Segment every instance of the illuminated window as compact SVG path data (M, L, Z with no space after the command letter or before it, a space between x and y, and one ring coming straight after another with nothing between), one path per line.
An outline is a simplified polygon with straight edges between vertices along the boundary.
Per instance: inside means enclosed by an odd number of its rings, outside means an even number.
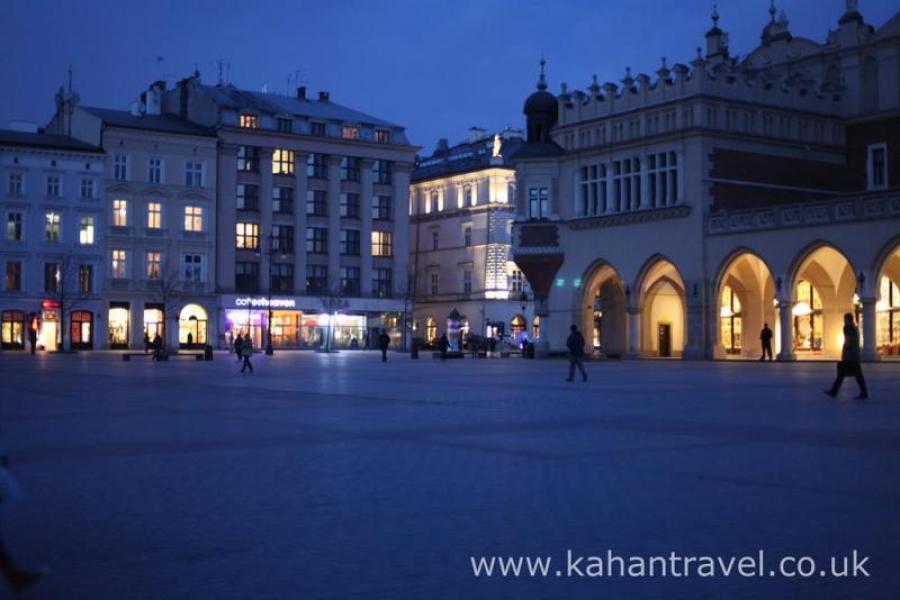
M90 216L84 216L80 218L79 241L80 245L93 245L95 240L95 224L94 217Z
M819 351L823 349L824 326L821 296L816 288L809 281L799 280L797 287L797 301L792 309L794 321L794 345L796 350L807 351Z
M184 230L188 232L203 232L203 208L195 206L186 206L184 209Z
M123 227L127 226L127 201L124 199L113 199L113 226L119 227Z
M236 225L236 248L241 249L249 249L254 250L259 248L259 224L250 222L238 222Z
M391 133L389 130L379 129L375 129L374 138L376 143L383 144L389 144L391 141Z
M59 213L51 212L47 212L45 215L45 241L52 242L60 242L60 234L61 218Z
M877 326L877 340L878 348L882 355L900 356L900 288L893 280L886 276L882 276L880 287L880 298L876 304Z
M203 167L202 163L194 161L187 161L185 165L185 186L190 187L203 187Z
M126 265L127 257L125 249L114 249L112 252L112 277L115 279L123 279L127 277L127 263Z
M272 174L293 175L295 171L295 154L293 150L281 149L275 149L273 153L272 164Z
M721 340L727 354L740 354L742 347L742 327L741 304L739 299L731 287L726 285L723 289L720 308L720 330Z
M156 251L152 251L146 253L146 276L148 280L158 280L161 276L161 253Z
M342 138L346 139L355 140L359 139L359 128L354 126L343 126L342 131Z
M241 113L239 119L239 123L241 128L258 128L258 115L250 113Z
M426 342L430 344L435 342L437 338L437 323L435 317L429 316L426 320L425 332L425 336Z
M372 256L381 257L389 257L393 255L392 233L387 231L372 231L371 235L372 245Z
M147 227L151 229L157 229L161 228L161 203L155 202L148 203L147 216ZM124 216L123 218L123 224L124 222Z

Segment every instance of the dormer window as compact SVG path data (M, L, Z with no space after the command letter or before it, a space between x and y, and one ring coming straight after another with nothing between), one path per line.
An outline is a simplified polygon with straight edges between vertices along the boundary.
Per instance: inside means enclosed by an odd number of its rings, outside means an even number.
M342 138L344 139L355 140L359 139L359 127L353 126L348 126L344 125L342 129Z
M258 115L250 113L240 113L239 123L241 128L258 128Z
M374 138L376 143L385 144L389 144L391 139L391 133L389 130L381 129L375 129Z

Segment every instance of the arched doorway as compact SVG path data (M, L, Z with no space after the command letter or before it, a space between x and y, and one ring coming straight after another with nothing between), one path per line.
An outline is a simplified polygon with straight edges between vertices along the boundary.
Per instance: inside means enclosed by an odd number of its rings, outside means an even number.
M623 355L627 352L626 328L627 322L626 300L622 283L617 271L608 263L600 262L592 267L585 278L584 292L581 298L581 330L595 353Z
M773 352L777 353L780 340L777 309L775 303L775 285L769 269L762 259L749 251L739 253L728 262L718 279L718 323L715 353L717 357L761 357L762 349L759 334L766 324L773 332Z
M879 274L878 289L879 293L876 305L876 320L877 348L880 355L884 357L900 358L900 245L885 260Z
M832 358L840 356L843 343L843 314L848 313L857 313L854 301L857 285L853 267L843 254L831 246L820 246L811 252L801 261L792 278L792 291L793 347L798 359L827 357Z
M427 344L434 344L437 339L437 322L434 316L430 316L426 318L425 329L425 340Z
M686 340L685 296L683 280L674 265L666 259L658 258L646 268L639 287L641 312L641 338L640 351L642 355L665 358L682 356Z
M181 311L179 317L179 346L183 348L195 348L205 346L208 342L208 319L206 310L201 306L197 304L187 304Z

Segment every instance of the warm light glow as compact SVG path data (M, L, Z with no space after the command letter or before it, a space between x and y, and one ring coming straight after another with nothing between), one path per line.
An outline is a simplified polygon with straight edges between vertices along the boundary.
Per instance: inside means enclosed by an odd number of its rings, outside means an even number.
M806 316L811 314L812 310L808 302L799 302L792 308L792 314L795 316Z
M883 299L879 299L876 304L876 311L881 312L886 312L890 310L890 305L889 307L888 302Z
M509 298L509 291L505 290L486 290L485 293L485 299L508 300Z
M730 307L726 306L722 306L720 310L720 317L723 318L729 318L733 316L734 314Z

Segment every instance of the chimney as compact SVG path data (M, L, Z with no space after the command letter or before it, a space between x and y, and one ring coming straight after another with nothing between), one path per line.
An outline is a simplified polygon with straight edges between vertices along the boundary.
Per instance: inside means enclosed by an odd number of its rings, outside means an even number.
M327 91L320 91L319 94L319 101L324 102L330 101L329 100L329 92Z
M304 100L306 99L306 87L304 86L300 86L296 88L296 95L297 99Z

